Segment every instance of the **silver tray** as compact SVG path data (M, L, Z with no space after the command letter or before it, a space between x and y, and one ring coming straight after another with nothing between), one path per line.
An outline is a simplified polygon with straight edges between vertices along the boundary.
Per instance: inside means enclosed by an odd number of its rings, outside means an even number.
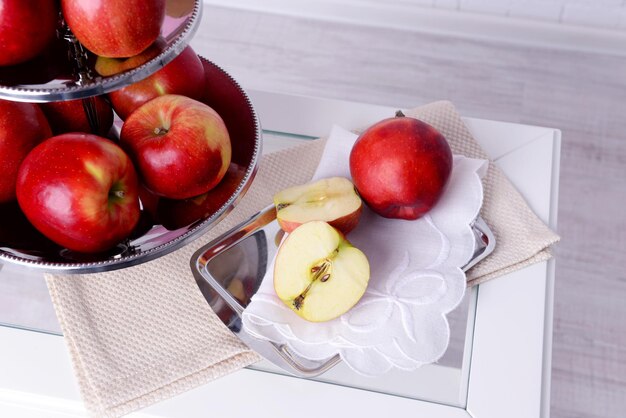
M289 373L301 377L313 377L321 374L333 367L341 360L337 355L323 361L314 361L301 357L290 351L287 346L259 339L248 333L242 324L242 313L258 289L265 274L269 263L275 255L284 234L277 222L274 206L269 206L246 221L199 249L190 260L191 268L197 284L205 298L213 310L227 327L248 346L269 361ZM472 226L476 243L476 250L471 260L462 268L465 272L489 255L495 247L495 237L483 219L479 216L474 222Z
M222 116L230 133L233 153L231 160L246 169L242 179L213 211L199 219L191 221L183 225L164 225L143 209L139 224L131 238L108 252L93 255L74 253L56 245L35 230L28 222L15 203L0 205L0 262L6 262L39 269L43 271L63 273L92 273L112 270L135 265L160 257L177 249L206 232L231 211L248 189L256 173L262 147L262 132L258 118L248 96L232 77L218 66L202 58L207 79L211 80L203 101L212 107ZM118 128L122 122L117 118L116 123Z
M99 75L94 67L97 57L85 49L76 40L66 26L61 23L57 31L57 38L43 53L29 61L18 65L0 67L0 99L31 102L49 102L85 98L110 92L144 79L174 59L186 46L196 31L201 19L202 0L166 0L166 15L162 27L160 39L153 45L154 57L136 67L114 75L106 76Z

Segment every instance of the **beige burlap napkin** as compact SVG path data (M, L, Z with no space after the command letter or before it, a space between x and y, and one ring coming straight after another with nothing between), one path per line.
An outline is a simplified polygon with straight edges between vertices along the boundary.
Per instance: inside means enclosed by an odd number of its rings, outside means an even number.
M274 192L289 186L307 182L314 174L326 141L318 140L264 157L251 188L231 214L200 239L169 255L138 266L112 272L83 275L47 275L47 281L52 300L65 337L81 392L87 408L94 416L116 417L171 397L257 361L259 357L232 335L211 310L196 285L189 266L190 257L198 248L246 219L272 202ZM550 257L548 247L559 239L531 211L522 198L497 167L492 164L485 181L485 201L482 214L496 235L497 241L496 251L468 273L468 283L472 285ZM447 102L439 102L413 110L408 113L433 125L445 135L455 153L478 158L487 158L467 129L452 105Z
M87 408L96 417L116 417L168 398L241 368L260 359L228 330L211 310L197 286L191 272L189 262L193 253L204 244L232 228L272 202L273 193L283 188L309 181L324 146L319 140L305 145L309 148L305 153L299 147L264 156L254 182L242 200L228 216L200 239L169 255L138 266L105 273L77 275L47 275L47 284L70 354L83 399Z

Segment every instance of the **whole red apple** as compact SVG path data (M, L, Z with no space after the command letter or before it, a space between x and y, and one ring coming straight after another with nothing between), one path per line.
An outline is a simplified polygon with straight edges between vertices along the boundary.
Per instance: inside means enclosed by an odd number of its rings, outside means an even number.
M107 135L113 123L113 110L107 101L101 96L96 96L92 98L57 102L42 103L41 106L48 120L55 135L71 132L75 132L92 133L103 136ZM83 100L91 100L93 99L97 116L98 127L96 132L92 132L83 103Z
M178 57L158 71L145 79L116 91L108 93L115 111L121 119L125 120L134 110L151 99L167 94L176 94L189 97L199 101L204 95L205 86L204 69L201 61L191 47L187 47Z
M19 0L1 0L0 5L0 66L19 64L37 56L45 49L56 36L56 29L58 17L58 10L55 0L33 0L29 1Z
M208 192L192 198L179 200L169 199L165 198L159 199L157 206L157 219L166 229L173 230L190 225L195 222L208 218L221 208L235 192L239 186L246 173L246 168L235 163L231 163L224 177L217 186Z
M44 114L37 105L29 103L22 103L0 100L0 202L6 202L16 199L15 188L19 166L28 153L37 145L44 140L52 136L52 132Z
M95 253L107 250L126 239L132 232L139 219L138 179L131 161L121 148L108 139L89 134L69 133L50 138L33 149L23 162L18 173L17 188L18 203L29 221L44 235L61 246L78 252Z
M437 202L443 193L452 169L452 154L446 139L433 127L415 118L400 115L381 121L370 127L361 134L352 148L349 161L353 181L360 195L373 211L387 218L416 219L428 212Z
M129 153L135 162L144 184L149 190L160 196L175 199L183 199L200 195L210 190L218 184L224 176L230 163L232 150L228 131L222 119L211 107L195 100L179 95L164 95L149 101L133 112L123 125L120 137L121 144Z
M130 57L138 54L147 48L156 40L160 33L165 14L165 0L61 0L62 12L69 27L78 40L90 51L97 55L108 57Z

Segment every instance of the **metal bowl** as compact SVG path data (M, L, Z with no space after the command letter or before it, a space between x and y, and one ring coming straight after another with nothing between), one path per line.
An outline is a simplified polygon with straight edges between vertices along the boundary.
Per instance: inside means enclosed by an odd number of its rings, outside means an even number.
M57 34L57 39L40 55L25 63L12 66L0 66L0 98L14 101L37 102L46 102L78 99L107 93L144 79L174 59L186 46L196 31L201 19L202 0L166 0L166 13L159 40L150 48L152 53L146 62L138 61L136 68L130 68L117 74L105 76L97 73L95 64L98 57L83 48L76 40L63 22L61 16Z
M232 77L221 68L205 59L202 59L208 86L205 93L204 102L216 110L224 120L229 131L232 145L232 161L245 169L242 180L232 186L232 192L226 193L216 210L206 214L201 218L177 229L168 228L158 223L144 209L139 226L130 239L108 252L95 255L76 253L58 246L41 235L30 225L16 204L0 205L0 261L14 263L43 270L64 273L87 273L107 271L139 264L170 253L203 234L231 211L248 189L255 175L261 154L262 134L258 118L247 95ZM116 124L118 129L122 122L117 120Z

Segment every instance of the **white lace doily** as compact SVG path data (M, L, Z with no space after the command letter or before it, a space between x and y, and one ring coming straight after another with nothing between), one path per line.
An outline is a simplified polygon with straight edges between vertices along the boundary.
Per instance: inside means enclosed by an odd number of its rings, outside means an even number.
M365 207L359 224L347 237L350 242L365 253L370 263L371 275L368 287L362 299L349 311L340 317L324 323L313 323L300 318L280 301L273 289L273 262L268 266L267 273L258 291L243 314L243 323L247 330L256 337L286 344L295 352L305 358L323 360L338 353L349 367L362 375L379 375L395 367L404 370L413 370L424 364L435 362L444 354L449 341L449 327L445 314L454 309L462 300L466 286L466 279L461 267L470 260L474 252L475 239L470 225L479 213L483 195L480 177L486 172L487 162L454 155L453 171L445 192L438 204L425 216L415 221L393 220L380 217ZM314 179L341 175L350 178L348 156L357 135L335 126L330 135Z

